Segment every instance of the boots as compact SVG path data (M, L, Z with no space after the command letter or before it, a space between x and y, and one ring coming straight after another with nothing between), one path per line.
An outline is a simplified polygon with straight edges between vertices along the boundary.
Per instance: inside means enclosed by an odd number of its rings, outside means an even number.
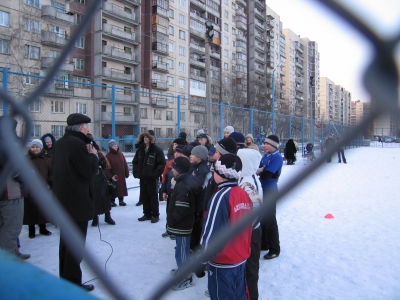
M29 231L29 238L35 238L35 225L28 225Z
M108 213L105 213L105 216L104 221L109 224L111 225L115 225L116 224L115 222L111 217L111 216L110 212L106 212Z
M95 227L98 226L98 215L95 215L92 222L91 226Z
M123 201L123 197L119 197L119 206L126 206L127 204Z
M111 207L116 207L117 205L115 202L115 198L113 199L111 199Z
M46 229L46 224L39 224L39 228L40 228L39 232L40 234L48 236L52 234L51 232Z

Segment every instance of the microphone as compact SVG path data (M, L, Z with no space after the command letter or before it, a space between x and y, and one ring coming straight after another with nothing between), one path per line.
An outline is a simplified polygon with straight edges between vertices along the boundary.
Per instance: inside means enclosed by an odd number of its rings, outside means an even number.
M118 181L119 178L118 175L114 175L112 178L113 181Z

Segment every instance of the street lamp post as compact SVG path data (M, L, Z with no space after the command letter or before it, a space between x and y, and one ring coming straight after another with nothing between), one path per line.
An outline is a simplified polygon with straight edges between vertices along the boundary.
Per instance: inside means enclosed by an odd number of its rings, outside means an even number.
M272 105L271 109L272 113L272 134L275 134L275 72L280 65L280 61L274 69L272 73Z
M210 44L212 41L214 34L212 33L213 29L213 25L210 21L206 21L205 24L206 28L205 39L205 57L206 79L206 88L207 122L207 132L210 136L211 138L213 135L213 114L211 94L211 88L210 65Z

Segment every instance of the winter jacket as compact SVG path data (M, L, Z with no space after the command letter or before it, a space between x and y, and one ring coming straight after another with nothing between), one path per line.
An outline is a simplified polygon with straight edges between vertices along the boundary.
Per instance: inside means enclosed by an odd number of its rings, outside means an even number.
M107 181L111 180L112 175L111 172L111 166L106 157L102 152L98 152L99 162L98 171L94 179L94 198L93 196L95 207L95 215L100 215L109 212L111 209L111 199L108 192L108 188Z
M210 169L207 164L207 161L202 160L201 162L197 164L192 166L192 173L191 173L196 179L196 180L200 182L202 187L202 192L196 198L196 214L204 212L203 211L203 204L204 200L205 192L209 179L211 175Z
M281 155L278 150L276 150L270 154L268 153L264 154L259 165L260 168L264 166L264 170L259 174L259 177L263 190L272 190L277 191L278 189L277 184L282 170L283 160Z
M248 195L243 189L238 186L237 182L227 181L219 184L217 193L214 194L209 204L206 218L203 223L202 237L200 242L203 248L206 250L215 237L220 233L221 229L225 229L235 223L252 210L252 203ZM215 267L222 267L229 268L237 266L245 262L250 255L250 244L252 231L252 227L250 225L232 240L218 253L208 262Z
M170 194L172 190L171 187L171 179L174 177L172 172L172 168L173 158L166 163L166 164L163 171L161 183L162 183L160 190L160 193L163 193Z
M118 197L123 197L128 195L126 181L125 179L129 177L129 168L124 155L120 152L119 147L116 152L114 149L110 149L106 156L111 166L111 174L112 176L117 175L119 179L115 182L114 182L117 188Z
M136 145L137 150L133 159L132 164L132 173L135 178L144 179L153 179L155 180L159 178L163 172L166 163L164 154L161 148L154 144L156 139L151 135L146 132L140 134L138 138L139 142ZM144 141L144 137L146 134L150 139L150 145L147 150Z
M263 202L263 190L260 182L256 174L258 167L259 163L262 157L259 151L249 148L247 149L238 149L237 156L242 160L242 167L241 176L238 181L239 186L248 194L251 200L253 205L253 209L259 209ZM254 230L260 226L259 219L252 223Z
M50 156L46 154L43 148L38 154L34 154L31 150L28 150L28 157L34 166L34 176L38 176L44 180L45 184L51 188L52 184L52 160ZM47 223L47 220L37 205L32 196L29 194L24 200L24 212L23 225L29 225L42 224Z
M183 235L190 235L192 231L195 218L195 196L201 192L201 183L195 179L190 174L186 173L185 174L181 174L174 178L176 182L175 186L172 192L171 199L168 207L167 216L167 230L170 234L182 236Z
M50 133L46 133L40 138L43 144L43 149L45 150L46 154L50 156L51 158L53 155L53 154L56 142L56 138L51 134ZM52 141L52 147L50 148L46 145L45 140L46 137L50 137Z
M64 136L57 141L57 146L53 154L53 192L73 220L77 222L83 222L93 219L94 213L94 203L93 198L94 178L98 169L98 159L97 155L88 153L86 145L90 143L90 139L81 132L66 130Z
M245 147L248 148L249 148L259 151L259 147L254 143L254 139L252 134L247 134L245 138L246 138L245 141ZM250 138L251 140L249 143L247 140L247 138Z
M289 139L287 143L286 142L285 153L285 158L289 160L293 160L295 159L295 155L297 151L295 144L293 140L294 139Z

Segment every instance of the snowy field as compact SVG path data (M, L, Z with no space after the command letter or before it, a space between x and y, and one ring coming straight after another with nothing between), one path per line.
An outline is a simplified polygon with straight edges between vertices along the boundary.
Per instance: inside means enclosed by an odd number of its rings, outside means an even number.
M331 164L325 164L306 181L278 203L277 212L281 246L281 256L272 260L260 259L260 278L259 283L260 299L325 299L372 299L400 299L400 190L399 185L400 147L365 147L346 150L347 164L339 164L335 155ZM165 230L165 203L160 204L160 223L140 222L136 219L142 216L142 207L135 207L140 190L132 188L126 198L127 206L113 208L111 214L117 225L113 226L104 223L104 216L100 216L100 228L88 226L87 246L101 264L106 265L107 277L115 283L129 299L147 299L162 280L169 276L169 271L175 267L174 251L175 241L160 236ZM24 226L20 238L22 246L20 252L32 254L28 262L58 277L58 254L59 232L52 224L47 228L54 233L48 237L37 234L35 239L28 239L28 227ZM162 299L177 299L194 300L207 299L203 292L207 289L207 278L198 279L194 276L195 286L186 290L169 292ZM293 166L284 165L279 185L289 184L293 176L301 176L307 165L301 157ZM96 277L83 262L83 282L88 281L96 286L91 295L104 299L111 299L98 279L90 280ZM333 219L324 218L328 214L333 214ZM100 237L112 245L102 242Z

